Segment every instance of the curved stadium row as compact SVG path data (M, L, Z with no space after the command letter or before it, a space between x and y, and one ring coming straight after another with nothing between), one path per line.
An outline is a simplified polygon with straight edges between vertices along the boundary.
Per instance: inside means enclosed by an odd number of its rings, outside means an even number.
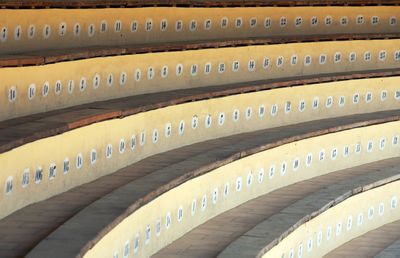
M399 66L400 56L399 40L392 40L324 42L242 47L159 53L98 58L33 67L21 67L1 69L3 102L0 111L0 119L3 120L91 102L118 98L147 93L239 83L310 75L360 72L368 70L374 70L393 69Z
M25 54L38 55L40 51L66 53L72 48L95 50L94 42L102 48L136 44L144 46L166 42L208 42L234 39L297 36L301 39L343 35L348 39L358 35L380 34L381 40L354 40L188 50L181 51L94 58L36 66L0 68L0 91L3 99L0 104L0 167L0 255L6 257L26 255L30 257L104 257L166 256L178 239L190 235L192 231L259 198L268 198L277 191L290 191L298 184L331 176L331 182L350 190L357 186L374 183L349 195L333 191L331 195L339 199L295 223L287 222L275 236L256 246L246 247L260 257L318 257L335 253L335 249L364 234L399 220L397 171L392 171L371 177L367 174L369 165L387 167L387 161L399 159L399 110L400 97L399 78L400 50L397 39L382 39L399 33L397 6L359 7L194 8L58 9L2 10L7 24L0 22L0 58L27 58ZM215 248L221 256L232 251L241 240L231 237L225 245L233 249ZM362 166L359 173L351 175L352 185L340 180L344 171ZM245 236L253 224L249 222L247 229L235 229L237 236ZM239 248L235 255L244 257L246 248ZM23 13L22 19L15 18Z
M219 40L236 38L241 39L251 38L317 35L384 33L398 32L400 24L398 15L400 7L390 6L372 7L319 7L239 8L207 9L195 8L191 9L183 8L92 9L8 10L1 10L1 14L8 18L0 22L0 39L1 53L6 54L34 51L96 46L113 46L133 44L165 43L195 41Z

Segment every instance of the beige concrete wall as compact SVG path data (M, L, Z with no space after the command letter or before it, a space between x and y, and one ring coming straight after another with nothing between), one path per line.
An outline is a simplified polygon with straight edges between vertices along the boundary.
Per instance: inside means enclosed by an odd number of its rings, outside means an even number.
M399 205L400 191L400 181L396 181L389 184L378 187L351 197L331 208L309 221L300 226L286 237L268 252L263 255L262 258L273 257L322 257L334 249L359 236L384 225L400 219L400 209ZM358 251L354 250L355 257Z
M4 120L17 117L76 105L91 102L147 93L189 88L245 82L295 76L322 74L391 68L398 68L400 64L400 40L376 40L372 41L348 41L288 44L199 50L194 51L171 52L97 58L32 67L0 68L0 120ZM353 51L356 55L356 60L352 63L348 57ZM164 67L168 67L168 76L164 78L161 74ZM177 75L175 69L181 65L183 69L182 75ZM253 59L255 64L254 71L248 68L248 64ZM303 62L308 55L312 59L311 64L307 65ZM371 61L365 61L363 57L367 53L371 53ZM297 64L292 66L291 61L292 56L297 56ZM386 51L385 60L379 60L381 51ZM205 73L205 68L208 63L212 67L209 74ZM339 52L341 56L341 61L336 63L334 59ZM326 63L320 64L319 58L326 55ZM235 60L240 63L237 71L233 70ZM197 65L197 74L191 74L191 70ZM222 64L226 65L223 73L218 70ZM282 67L277 65L277 60L283 59ZM135 76L140 70L140 77L138 82ZM269 60L268 67L264 67L265 60ZM9 98L14 91L16 99ZM112 78L112 83L108 84L108 78ZM125 84L120 83L125 77Z
M98 241L90 250L85 253L83 257L112 257L116 252L121 257L125 257L124 251L127 245L129 250L128 257L148 257L192 229L219 214L252 199L293 183L363 164L399 156L400 152L399 132L400 122L396 121L319 136L283 145L240 159L188 181L163 194L126 217ZM377 209L378 200L385 202L385 212L392 214L388 206L388 199L394 195L399 196L398 184L384 190L386 194L384 200L382 194L372 194L367 196L375 196L365 204L361 202L353 207L358 207L362 205L373 205ZM326 220L320 220L324 223L337 223L349 213L338 211L336 218L332 215ZM377 219L376 225L389 222L393 219L400 219L400 212L398 207L394 215ZM309 228L309 223L305 228L306 235L297 234L298 237L309 236L315 228ZM293 163L299 159L299 167L295 169ZM166 227L166 222L169 215L171 219L170 225ZM321 151L325 153L323 160L319 159ZM281 257L279 251L270 257ZM177 216L181 208L184 217ZM346 157L344 150L349 147L349 152ZM150 236L146 238L146 232L150 228ZM298 241L289 241L286 243L297 243ZM306 163L311 154L311 161ZM206 206L201 204L206 199ZM274 173L270 176L271 167ZM396 144L392 144L395 136ZM336 149L336 157L332 154ZM359 144L360 152L356 151ZM350 208L346 205L345 212ZM372 148L367 147L372 143Z
M198 142L235 134L325 118L385 110L398 109L400 104L400 91L399 87L400 77L353 80L277 89L237 95L177 105L137 114L120 119L109 120L73 130L60 135L39 140L0 154L0 210L1 218L29 204L45 199L74 187L108 174L151 155ZM106 150L108 145L112 145L112 157L106 158ZM97 152L97 160L92 164L90 159L92 150ZM43 170L43 178L35 183L35 174ZM63 170L65 160L69 160L69 171L65 174ZM11 179L13 183L13 190L7 193L7 183ZM126 147L123 153L119 153L119 146L122 139ZM50 177L52 164L56 165L56 176ZM24 172L30 181L26 186L22 185ZM84 164L79 169L75 163L80 156ZM291 112L285 112L286 102L291 102ZM136 146L131 150L132 138L136 139ZM145 142L141 146L140 141L141 135L145 135ZM233 119L235 111L239 113L237 122ZM171 128L171 135L166 134L169 125ZM158 141L153 141L156 132ZM367 96L371 96L371 100L366 102ZM178 131L182 124L184 131ZM192 128L193 121L198 125ZM344 104L340 104L340 99L344 100ZM359 102L352 102L356 98ZM319 104L313 107L314 102ZM208 126L206 120L211 122ZM304 105L304 109L299 108Z
M259 37L290 35L305 35L349 33L384 33L399 32L400 6L373 6L367 7L264 7L238 8L169 8L163 7L147 8L81 9L0 10L0 54L39 50L58 49L91 46L106 46L128 44L138 44L162 42L177 42L199 40ZM347 25L341 25L340 21L343 17L347 17L348 21ZM280 21L282 17L286 18L286 26L281 26ZM371 20L374 16L378 17L378 23L373 25ZM330 25L325 24L326 17L331 17L332 21ZM182 23L182 29L177 31L176 26L178 21ZM271 19L271 26L265 26L265 19ZM362 16L363 23L357 24L357 16ZM301 16L301 24L297 27L295 20ZM317 24L311 25L311 18L317 19ZM223 19L227 19L227 26L222 28ZM132 25L135 21L137 29L132 31ZM116 30L118 21L121 25L120 30ZM161 26L162 21L166 22L166 28ZM106 24L105 30L101 30L102 24ZM94 32L90 33L90 25ZM205 25L211 23L211 28ZM192 23L197 26L191 28Z

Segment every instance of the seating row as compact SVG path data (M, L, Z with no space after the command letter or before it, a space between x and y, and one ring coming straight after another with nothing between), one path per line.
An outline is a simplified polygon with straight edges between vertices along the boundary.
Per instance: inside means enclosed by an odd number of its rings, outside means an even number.
M34 67L26 67L4 68L0 69L0 75L2 79L0 91L3 98L0 105L0 120L5 120L13 118L72 106L87 103L149 93L201 87L233 84L270 79L279 79L309 75L331 74L347 72L352 73L366 71L398 68L400 61L400 50L398 46L399 40L346 41L305 43L213 49L174 52L156 53L98 58L52 64Z
M399 6L375 6L373 7L281 7L227 8L172 8L168 7L113 9L20 9L14 10L4 9L0 11L1 16L8 18L0 22L0 54L11 54L60 49L124 45L175 42L205 41L231 39L244 39L249 38L318 35L385 33L392 33L397 32L400 25Z

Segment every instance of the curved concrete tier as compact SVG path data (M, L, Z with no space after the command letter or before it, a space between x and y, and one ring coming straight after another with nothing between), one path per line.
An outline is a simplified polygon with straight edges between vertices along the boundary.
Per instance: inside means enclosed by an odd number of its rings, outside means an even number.
M89 223L74 224L69 232L78 232L74 236L74 241L68 240L70 247L76 250L72 252L79 252L80 248L96 236L98 232L102 230L104 225L110 224L134 202L149 201L148 194L159 189L168 189L171 181L193 171L192 175L203 173L227 163L258 151L261 143L265 144L264 148L273 148L282 144L330 132L362 125L368 125L363 121L398 115L400 111L392 111L369 114L363 114L345 117L322 120L231 136L195 144L156 155L150 157L116 172L70 190L64 193L38 203L30 205L0 220L0 257L10 257L23 256L40 241L79 211L97 200L91 207L97 207L95 216L90 215L92 210L88 208L89 213L82 211L81 215L77 215L73 218L80 220L82 213ZM55 249L48 249L48 251L55 252L65 244L52 238L46 238L54 244ZM47 245L48 241L41 244ZM352 123L358 123L348 127ZM86 233L78 233L82 230Z
M400 212L398 201L400 194L400 176L398 173L396 176L362 187L353 190L345 194L331 202L317 211L305 217L299 221L289 230L259 253L257 257L300 257L321 257L327 254L334 249L370 231L378 228L390 223L395 222L400 220Z
M57 255L95 257L109 256L119 252L124 256L133 254L146 257L154 253L197 226L217 215L238 205L279 188L307 179L363 164L399 156L398 130L400 125L399 120L350 129L315 136L288 143L279 142L277 146L261 147L254 149L252 153L247 152L247 156L241 155L236 159L229 158L217 168L185 174L151 193L135 201L110 223L110 210L104 207L120 206L116 203L119 195L125 203L138 189L136 185L128 184L84 209L52 234L27 256L38 257ZM90 241L90 236L96 236ZM86 228L81 227L88 224ZM69 243L66 247L65 242Z
M400 31L393 33L373 33L353 34L309 35L265 37L240 39L226 39L222 41L218 40L196 41L174 42L152 43L141 45L136 45L100 46L80 48L65 48L58 50L51 50L31 52L9 55L0 55L0 67L10 67L33 66L43 65L66 61L71 61L90 58L110 56L150 53L191 50L245 46L258 45L281 44L305 42L337 41L340 40L359 40L396 39L400 38Z
M400 220L397 221L387 224L376 229L370 231L348 242L328 253L324 258L345 257L363 258L364 257L387 258L398 258L400 251L399 247L400 241L395 241L400 238Z
M357 80L352 80L267 90L175 105L96 123L65 132L61 134L31 142L0 154L0 163L2 170L0 177L0 203L2 207L0 216L3 217L29 204L43 200L72 188L104 176L152 155L194 143L226 136L315 120L349 115L399 109L400 93L398 89L399 76ZM48 150L40 153L36 150Z
M294 7L198 8L157 7L137 8L72 9L0 9L0 24L0 55L71 48L78 48L122 45L197 41L256 38L291 36L332 35L338 34L399 33L400 6L395 6L318 7Z
M368 71L357 73L342 73L333 75L303 76L287 79L275 79L243 84L243 83L187 89L156 93L128 97L124 98L81 105L38 114L4 121L0 121L0 153L2 153L34 141L66 132L78 128L106 120L123 118L132 115L156 109L184 103L240 94L285 87L295 87L301 85L325 83L329 82L384 77L392 77L400 75L400 68L380 71Z
M232 257L250 257L254 258L264 246L274 240L294 224L305 216L319 209L331 201L355 188L381 180L398 174L400 158L393 158L339 171L307 180L279 189L238 206L213 218L189 232L160 251L152 257L193 257ZM355 257L346 255L337 257Z
M309 6L317 5L326 6L337 5L341 6L356 5L362 6L367 5L377 5L398 4L398 0L215 0L211 1L197 0L83 0L0 0L0 6L4 8L84 8L98 8L114 6L115 7L130 7L153 6L184 6L215 7L238 6Z
M0 86L0 95L3 99L0 103L0 120L8 119L82 104L148 93L168 91L182 89L256 81L292 77L351 72L355 73L363 71L398 68L400 63L400 51L399 46L400 40L367 40L365 41L347 41L304 43L213 49L173 52L154 53L100 58L94 58L76 61L58 63L34 67L17 67L0 69L0 76L2 80Z

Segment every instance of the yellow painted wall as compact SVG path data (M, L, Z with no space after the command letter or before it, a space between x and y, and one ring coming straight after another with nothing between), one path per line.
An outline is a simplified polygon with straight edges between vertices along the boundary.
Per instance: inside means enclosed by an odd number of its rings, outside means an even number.
M0 53L14 53L38 50L58 49L91 46L111 46L127 44L139 44L163 42L176 42L200 40L239 38L244 39L288 35L315 35L347 33L351 34L362 33L388 33L399 32L400 20L400 6L372 6L370 7L259 7L237 8L168 8L164 7L148 8L67 9L13 10L0 10ZM346 16L348 20L348 25L341 25L340 20ZM182 29L178 32L175 25L179 20L182 24ZM330 16L332 20L330 26L325 24L325 18ZM137 31L131 32L132 24L137 21ZM222 29L221 24L223 18L227 19L227 26ZM115 31L117 21L121 22L121 31ZM282 16L287 19L285 27L280 25ZM363 23L357 24L357 16L363 16ZM371 20L374 16L378 17L378 23L373 25ZM295 20L301 16L301 26L296 26ZM161 21L167 21L167 27L161 30ZM317 18L317 24L311 26L311 21L313 17ZM271 19L271 26L265 26L265 19ZM212 26L208 29L204 28L209 19ZM93 26L94 33L89 35L89 26ZM103 21L106 25L106 31L101 31ZM192 22L196 23L195 29L190 30ZM257 19L254 26L250 25L252 19ZM151 25L151 30L146 30L146 26ZM49 35L45 35L47 24ZM77 26L79 26L79 33L75 33ZM242 25L237 27L240 18Z
M396 181L389 184L378 187L351 197L331 208L309 221L303 224L291 233L269 251L262 256L263 258L272 257L291 257L290 254L293 253L295 257L299 257L299 250L302 257L322 257L334 249L359 236L384 225L400 219L400 209L399 205L400 191L400 181ZM364 219L359 223L360 216ZM332 231L328 240L329 231ZM354 251L356 256L356 249Z
M97 123L58 135L33 142L0 154L0 217L3 217L29 204L45 199L74 187L91 181L152 155L193 143L235 134L325 118L394 109L398 109L400 104L400 77L388 77L371 79L353 80L277 89L230 96L172 106L117 119ZM35 184L34 176L39 167L43 169L43 179ZM49 167L53 162L56 166L56 177L49 179ZM25 187L21 186L24 170L29 174L29 184ZM13 187L11 193L6 194L6 181L12 177ZM70 169L67 174L63 174L63 163L66 158L70 161ZM79 169L75 166L78 153L82 154L83 166ZM97 152L97 160L93 165L90 161L90 153L94 148ZM126 148L121 155L117 149L122 138L125 142ZM108 144L112 144L112 157L106 158L106 148ZM168 138L166 135L166 128L169 123L173 132ZM291 112L285 113L285 103L291 102ZM130 147L132 135L136 140L136 145L133 151ZM236 109L239 113L238 122L232 119ZM141 134L145 135L145 141L142 147L140 144ZM153 143L154 131L158 133L157 141ZM197 127L192 128L192 122L197 119ZM366 96L371 96L372 100L366 103ZM184 128L183 133L178 132L181 124ZM338 105L341 98L345 100L343 105ZM304 100L305 110L299 109ZM315 108L311 107L314 101L319 105ZM358 95L358 102L353 103L354 97ZM209 116L211 124L205 127ZM275 106L278 113L271 114ZM224 117L223 121L220 126L220 117ZM264 108L264 115L258 113ZM331 100L332 106L325 105Z
M400 62L400 40L376 40L372 41L346 41L290 44L213 49L190 51L158 53L98 58L31 67L0 68L0 121L21 116L97 101L123 97L140 94L188 88L209 86L306 75L329 74L344 72L393 68L399 68ZM164 78L160 75L164 66L168 68L168 77ZM176 69L177 65L182 65L183 75L176 75ZM353 62L349 62L349 56L353 51L358 58ZM253 59L255 63L254 71L248 70L248 64ZM305 56L310 56L312 61L310 65L304 65ZM341 62L335 62L333 58L337 53L341 53ZM319 60L321 55L326 55L326 64L320 64ZM239 61L239 67L237 71L232 71L234 61ZM204 73L207 62L212 66L209 74ZM136 71L141 71L141 81L135 81ZM386 57L382 62L379 58L381 51L386 51ZM291 65L291 58L297 54L297 65ZM371 61L365 61L364 57L365 53L371 53ZM217 69L221 64L225 64L225 70L222 74ZM197 74L191 75L192 66L197 64ZM279 68L276 61L283 56L283 65ZM16 99L10 99L10 94L15 90ZM149 71L154 71L154 78L148 78ZM269 66L264 68L264 61L269 59ZM112 84L108 85L108 80L112 74ZM60 91L56 92L56 84L60 84ZM125 78L125 84L120 84L121 78ZM96 77L99 81L99 85L95 87ZM48 94L43 93L48 86ZM30 90L33 97L29 99Z
M225 211L233 208L249 200L300 181L363 164L399 156L400 152L399 132L400 122L396 121L319 136L283 145L237 160L184 183L163 194L126 217L106 234L88 251L84 253L83 257L111 257L116 251L122 258L124 254L125 243L129 243L129 256L142 257L148 257L200 224ZM392 214L387 206L387 198L396 195L400 198L399 183L385 190L385 210ZM378 220L375 225L386 223L396 218L400 219L400 212L398 207L396 213ZM363 200L371 200L370 205L376 205L382 194L371 194L376 196L372 199L367 198ZM169 228L165 228L166 218L170 212L172 221ZM148 226L151 231L150 240L146 241L145 232ZM158 220L162 224L159 236L155 233ZM181 206L183 210L183 218L178 222L178 211ZM293 164L297 158L300 162L299 167L294 171ZM203 210L201 205L204 195L207 200L206 206ZM349 156L344 156L344 147L349 147ZM325 154L324 160L319 160L321 149ZM324 223L333 222L334 216L330 216ZM337 218L340 219L349 213L341 212ZM306 225L307 235L314 229ZM333 149L337 149L337 157L332 157ZM196 207L192 215L192 202L196 202ZM271 167L275 168L273 176L269 176ZM307 157L312 154L311 162L307 164ZM355 152L358 143L361 147L360 152ZM281 257L279 252L274 254L270 257ZM135 248L135 239L139 239L139 245ZM353 207L362 207L363 201ZM213 199L214 191L218 193L217 198ZM393 144L393 137L397 137L397 143ZM286 164L286 171L282 170L283 164ZM303 238L302 231L296 235ZM372 142L372 148L368 149L369 142ZM241 188L236 187L241 179ZM224 194L226 185L229 193ZM298 241L288 241L288 243L297 243ZM260 171L265 173L260 178Z

